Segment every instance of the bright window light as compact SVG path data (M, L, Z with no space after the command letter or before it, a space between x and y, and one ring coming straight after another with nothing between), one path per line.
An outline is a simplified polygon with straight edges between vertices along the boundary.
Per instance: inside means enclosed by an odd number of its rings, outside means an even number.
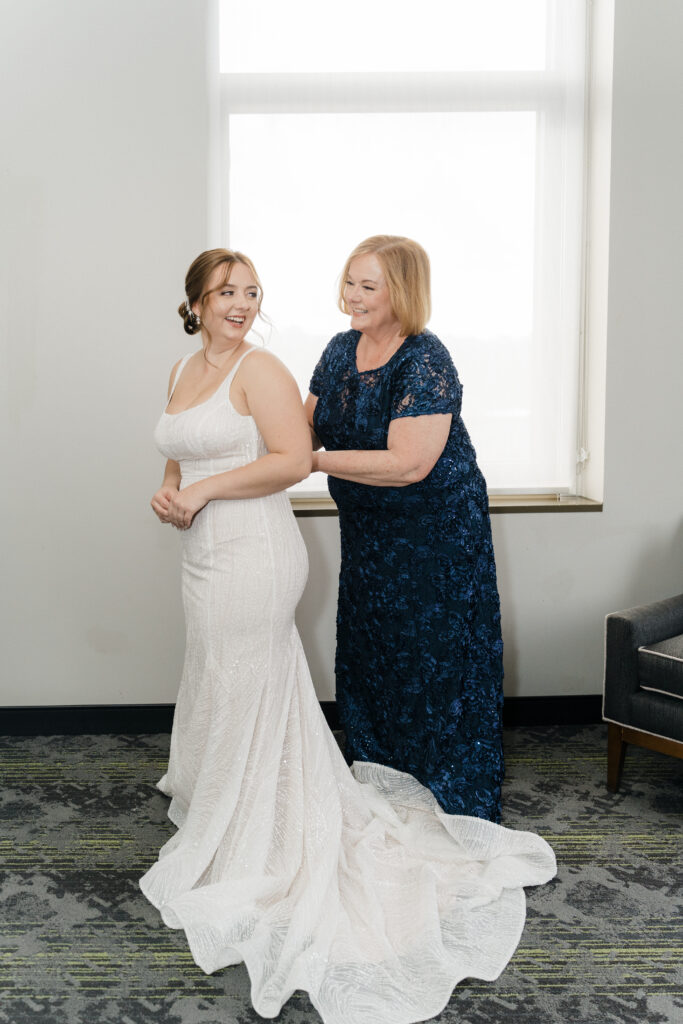
M419 0L344 0L344 4L331 4L316 0L249 0L222 0L220 27L221 72L230 73L403 72L523 70L542 70L546 59L546 0Z
M272 329L263 331L268 344L293 371L305 396L313 369L331 336L349 325L336 307L337 281L347 255L363 238L380 233L404 235L418 240L430 254L433 312L429 326L450 349L464 387L463 413L491 492L574 491L576 484L584 160L585 0L452 0L411 5L368 0L332 10L326 4L259 0L248 6L224 0L221 8L223 137L220 241L249 254L260 272ZM307 480L298 491L327 491L323 476Z

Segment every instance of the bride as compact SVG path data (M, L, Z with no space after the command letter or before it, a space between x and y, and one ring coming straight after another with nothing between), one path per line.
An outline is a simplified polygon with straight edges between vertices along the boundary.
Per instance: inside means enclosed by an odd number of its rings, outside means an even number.
M167 460L163 483L150 502L159 520L183 531L182 585L187 634L185 660L175 714L168 770L158 785L171 799L168 815L178 829L140 882L143 893L160 911L167 926L184 929L196 964L207 973L244 961L249 972L253 1005L263 1017L275 1017L294 990L305 989L325 1024L411 1024L439 1014L459 980L469 976L492 980L500 974L519 942L525 916L524 886L544 883L556 873L553 852L543 839L480 819L444 814L433 796L410 776L373 763L356 763L350 771L321 713L293 618L307 575L307 554L284 489L311 472L311 440L296 382L277 358L246 340L261 305L262 289L252 262L241 253L217 248L201 254L187 270L185 301L179 310L188 334L201 333L202 347L172 368L167 406L155 430L155 441Z

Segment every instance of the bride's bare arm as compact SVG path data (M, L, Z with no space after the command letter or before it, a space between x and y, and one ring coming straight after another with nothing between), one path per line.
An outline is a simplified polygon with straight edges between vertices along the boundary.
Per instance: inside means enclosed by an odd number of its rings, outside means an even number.
M179 465L176 461L168 459L166 465L162 485L152 498L150 503L153 510L162 523L167 524L171 522L169 518L169 510L171 501L177 494L180 486L181 476ZM170 398L174 380L181 360L178 360L171 370L168 387L168 398Z
M267 454L247 465L206 478L181 490L171 503L168 520L181 528L189 527L193 517L208 501L259 497L280 491L310 475L312 460L310 434L297 384L288 369L269 352L255 352L243 361L232 385L240 388L249 412L254 419L268 449Z

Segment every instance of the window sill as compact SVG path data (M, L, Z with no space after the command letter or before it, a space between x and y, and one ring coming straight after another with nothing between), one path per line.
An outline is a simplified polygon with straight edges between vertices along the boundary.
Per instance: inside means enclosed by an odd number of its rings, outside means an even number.
M532 494L498 495L489 495L489 510L491 514L514 513L600 512L603 508L602 502L580 496L549 494ZM299 497L292 494L290 501L295 515L303 517L322 516L337 516L338 512L336 505L330 497Z

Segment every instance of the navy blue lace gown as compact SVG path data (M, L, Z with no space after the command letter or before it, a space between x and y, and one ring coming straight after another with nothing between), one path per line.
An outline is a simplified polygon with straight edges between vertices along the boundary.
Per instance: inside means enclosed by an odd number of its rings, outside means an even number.
M448 350L431 331L408 337L385 366L362 372L356 369L356 348L361 333L352 330L336 335L327 346L313 374L310 391L318 397L314 419L315 432L327 450L385 449L391 419L450 412L453 417L448 441L435 467L423 481L403 487L377 487L329 477L329 490L339 509L342 551L337 620L336 695L341 724L346 734L346 759L380 763L410 774L431 790L445 811L500 821L500 789L504 771L501 735L502 691L502 649L499 602L485 482L476 462L475 452L460 415L461 386Z

